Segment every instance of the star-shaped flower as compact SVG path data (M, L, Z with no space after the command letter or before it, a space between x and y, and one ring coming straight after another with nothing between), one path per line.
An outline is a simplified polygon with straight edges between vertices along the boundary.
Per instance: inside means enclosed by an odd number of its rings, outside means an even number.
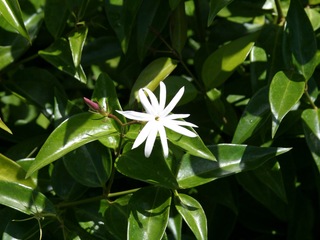
M133 145L132 149L136 148L142 144L146 140L144 152L145 156L149 157L152 151L156 137L159 134L164 156L167 157L169 152L168 147L167 138L165 128L171 129L176 132L189 137L196 137L197 135L193 132L181 126L197 127L196 125L191 123L179 120L177 119L187 118L190 114L170 114L173 109L177 104L181 98L184 93L184 87L181 88L174 97L169 104L165 108L166 100L166 87L164 83L160 81L160 93L159 102L153 92L146 88L140 89L138 93L140 100L145 112L127 111L116 111L124 116L129 119L140 121L146 123L136 139Z

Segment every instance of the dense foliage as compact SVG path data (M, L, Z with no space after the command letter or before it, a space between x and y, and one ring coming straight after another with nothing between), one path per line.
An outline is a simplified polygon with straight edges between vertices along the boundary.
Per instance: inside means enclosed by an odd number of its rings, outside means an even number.
M319 84L320 0L96 0L1 0L0 5L0 139L0 234L3 239L257 239L320 239L320 135ZM138 136L146 134L146 123L125 118L124 111L148 112L155 127L160 119L142 98L149 88L159 98L159 84L163 81L166 87L166 104L177 101L184 88L184 94L172 112L185 120L197 126L178 120L187 130L172 127L177 122L172 120L164 133L159 127L160 135L153 144L154 131L149 127L147 143L133 145ZM157 108L152 94L148 94L153 108ZM145 153L145 144L153 147L151 153ZM167 139L169 154L164 154ZM174 118L167 112L165 118Z

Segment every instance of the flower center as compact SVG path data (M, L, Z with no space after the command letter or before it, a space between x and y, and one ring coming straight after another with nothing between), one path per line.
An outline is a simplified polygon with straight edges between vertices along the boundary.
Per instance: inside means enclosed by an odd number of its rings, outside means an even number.
M159 121L160 119L159 115L158 117L157 115L155 118L156 121Z

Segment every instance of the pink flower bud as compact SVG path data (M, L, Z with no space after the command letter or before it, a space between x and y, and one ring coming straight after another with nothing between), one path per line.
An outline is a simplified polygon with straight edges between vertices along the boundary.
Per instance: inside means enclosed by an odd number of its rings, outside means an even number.
M100 111L100 107L98 103L94 102L89 99L85 97L83 97L85 103L89 106L91 110L98 111Z

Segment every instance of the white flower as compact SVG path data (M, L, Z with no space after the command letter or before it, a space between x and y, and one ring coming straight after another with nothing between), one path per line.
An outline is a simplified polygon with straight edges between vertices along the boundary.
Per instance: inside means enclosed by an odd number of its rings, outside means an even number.
M132 149L136 148L142 144L146 140L145 148L144 153L146 157L149 157L152 151L156 137L159 134L163 150L164 157L168 157L168 151L169 153L165 127L170 129L176 132L189 137L196 137L197 135L193 132L181 126L197 127L196 125L188 122L176 120L178 119L185 118L189 116L189 114L170 114L173 109L181 98L184 92L184 87L181 88L174 97L169 104L165 108L166 98L166 87L164 83L160 81L160 96L159 103L153 92L146 88L140 89L138 93L140 100L145 112L127 111L117 111L128 119L137 120L142 122L146 122L146 124L141 131L135 141L133 145Z

